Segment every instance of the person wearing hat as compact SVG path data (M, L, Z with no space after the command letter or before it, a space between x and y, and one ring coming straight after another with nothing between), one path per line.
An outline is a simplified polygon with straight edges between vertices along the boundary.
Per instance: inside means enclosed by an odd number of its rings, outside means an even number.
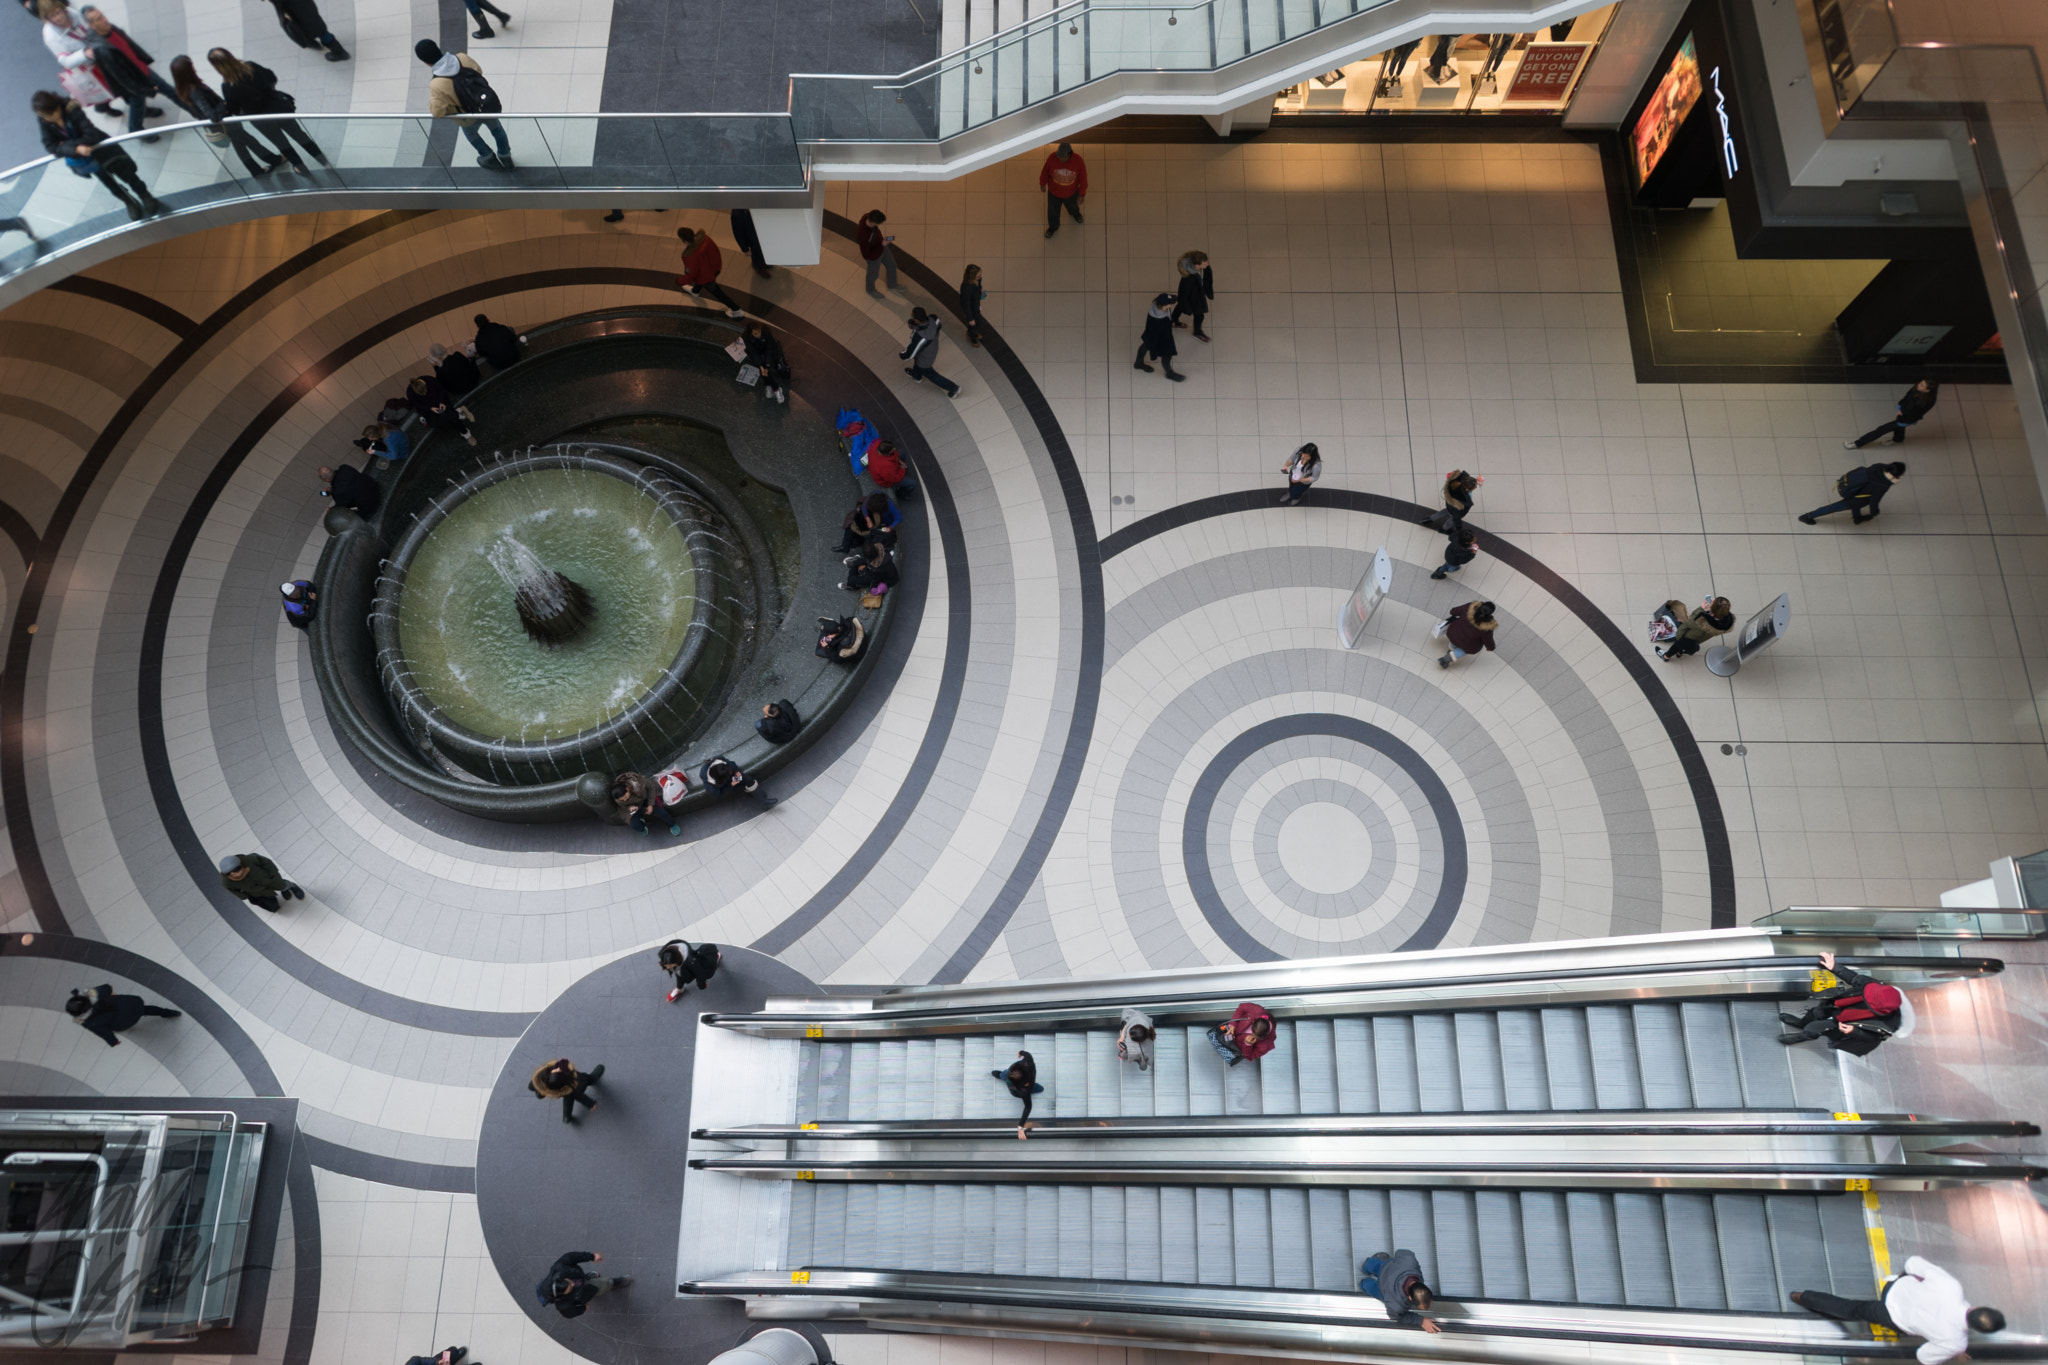
M1044 236L1049 239L1059 231L1063 207L1078 225L1084 222L1081 209L1088 187L1086 161L1074 151L1071 143L1062 141L1047 157L1041 169L1039 184L1047 193L1047 225Z
M317 613L318 595L314 585L309 580L296 580L281 584L280 588L286 621L292 626L302 631L308 629Z
M304 898L303 889L283 876L276 864L260 853L226 854L217 863L223 885L231 894L271 912L280 911L280 899Z
M1176 302L1176 295L1161 292L1153 300L1145 322L1143 335L1133 368L1152 373L1154 367L1145 363L1148 353L1160 362L1166 377L1175 382L1182 382L1186 376L1174 370L1170 361L1177 353L1171 311Z
M1821 953L1822 965L1835 976L1838 984L1816 993L1807 1010L1801 1016L1783 1012L1778 1017L1791 1031L1780 1035L1779 1041L1787 1046L1824 1037L1832 1049L1865 1056L1897 1031L1903 1019L1903 997L1898 988L1839 964L1832 953Z

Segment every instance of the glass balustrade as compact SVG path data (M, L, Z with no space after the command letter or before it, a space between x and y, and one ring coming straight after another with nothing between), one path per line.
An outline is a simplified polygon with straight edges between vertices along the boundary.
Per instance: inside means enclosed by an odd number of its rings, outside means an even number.
M1979 940L1983 939L2028 939L2048 936L2048 910L1867 907L1791 907L1757 918L1756 927L1775 928L1785 935L1822 937Z

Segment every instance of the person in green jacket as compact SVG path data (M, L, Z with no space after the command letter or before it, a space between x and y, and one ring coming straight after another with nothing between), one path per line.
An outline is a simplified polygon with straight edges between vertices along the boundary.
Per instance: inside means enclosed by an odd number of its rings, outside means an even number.
M281 899L304 898L303 889L285 877L274 862L260 853L228 854L217 862L223 886L231 893L268 911L279 912Z

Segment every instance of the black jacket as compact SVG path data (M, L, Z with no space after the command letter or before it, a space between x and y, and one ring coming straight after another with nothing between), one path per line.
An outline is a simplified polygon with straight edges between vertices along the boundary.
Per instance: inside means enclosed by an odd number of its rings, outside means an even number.
M1178 289L1178 310L1197 315L1205 314L1208 309L1208 301L1214 298L1213 275L1212 268L1205 265L1197 274L1182 274Z
M288 93L278 90L276 73L259 64L250 62L251 74L247 80L224 83L221 94L229 114L239 116L292 113L296 111L296 102Z
M1171 315L1154 316L1149 306L1144 324L1143 341L1146 350L1155 358L1168 359L1178 355Z
M747 362L757 367L768 384L777 387L786 386L790 377L790 368L779 340L765 329L758 337L749 332L742 337Z
M801 719L793 703L785 698L774 703L778 712L773 716L762 716L755 721L757 732L772 743L781 744L793 739L801 728Z
M1907 425L1915 424L1933 408L1938 400L1938 393L1923 393L1916 387L1908 389L1896 406L1898 421Z
M593 1252L564 1252L553 1264L537 1286L537 1294L542 1305L553 1305L564 1318L571 1318L582 1315L586 1306L599 1292L587 1283L583 1263L591 1259ZM565 1278L573 1282L568 1294L557 1297L554 1291L555 1281Z
M316 45L320 36L329 31L315 0L271 0L273 7L278 13L281 23L288 18L296 27L306 46Z
M970 320L979 320L981 316L981 308L987 292L981 281L977 280L970 284L963 284L960 293L961 312L963 316Z
M91 44L95 54L95 64L109 86L117 93L128 99L145 99L157 92L149 79L148 67L153 66L154 58L135 38L116 25L110 25L110 34L104 35L94 34ZM115 34L125 40L142 64L141 68L113 40Z
M1853 469L1843 476L1840 488L1846 498L1866 502L1873 510L1894 485L1887 473L1885 464L1874 464Z
M334 468L331 490L332 499L337 505L351 508L366 518L374 514L381 503L381 492L374 479L347 463Z
M517 363L521 358L518 335L512 328L503 324L492 322L479 326L474 340L479 356L501 371Z
M870 589L878 585L896 586L900 581L900 572L891 556L884 554L881 564L872 566L865 562L853 566L849 571L846 581L849 588Z
M757 253L761 250L758 235L749 209L733 209L730 214L731 231L736 250L747 255Z
M461 350L449 352L435 367L435 376L448 394L460 396L467 393L480 383L481 375L475 361Z
M110 1047L117 1045L116 1033L134 1026L143 1017L144 1001L140 996L115 994L111 983L94 988L92 1009L79 1019L82 1025L102 1038Z
M1023 1108L1018 1120L1020 1126L1029 1117L1033 1106L1033 1088L1036 1083L1035 1058L1027 1051L1020 1051L1019 1057L1003 1070L1003 1077L1009 1092L1023 1102ZM1011 1067L1017 1068L1022 1074L1013 1078Z
M69 100L64 107L60 122L54 123L38 116L36 122L46 154L75 159L75 147L80 144L95 147L107 140L108 135L86 117L77 102Z
M1445 563L1462 566L1473 561L1476 557L1476 548L1463 545L1458 539L1450 539L1445 552Z

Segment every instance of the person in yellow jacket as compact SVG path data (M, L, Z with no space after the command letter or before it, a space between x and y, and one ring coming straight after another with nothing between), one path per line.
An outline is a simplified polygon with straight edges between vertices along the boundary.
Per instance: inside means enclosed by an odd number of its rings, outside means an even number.
M428 95L429 113L433 118L452 118L477 153L478 164L486 169L509 170L514 168L507 135L499 119L479 115L497 112L497 97L483 78L481 66L466 53L446 53L431 39L420 39L415 46L416 56L431 69ZM474 78L460 82L488 104L472 99L479 107L466 109L458 78L466 73ZM487 147L477 127L489 128L497 147L494 153Z

